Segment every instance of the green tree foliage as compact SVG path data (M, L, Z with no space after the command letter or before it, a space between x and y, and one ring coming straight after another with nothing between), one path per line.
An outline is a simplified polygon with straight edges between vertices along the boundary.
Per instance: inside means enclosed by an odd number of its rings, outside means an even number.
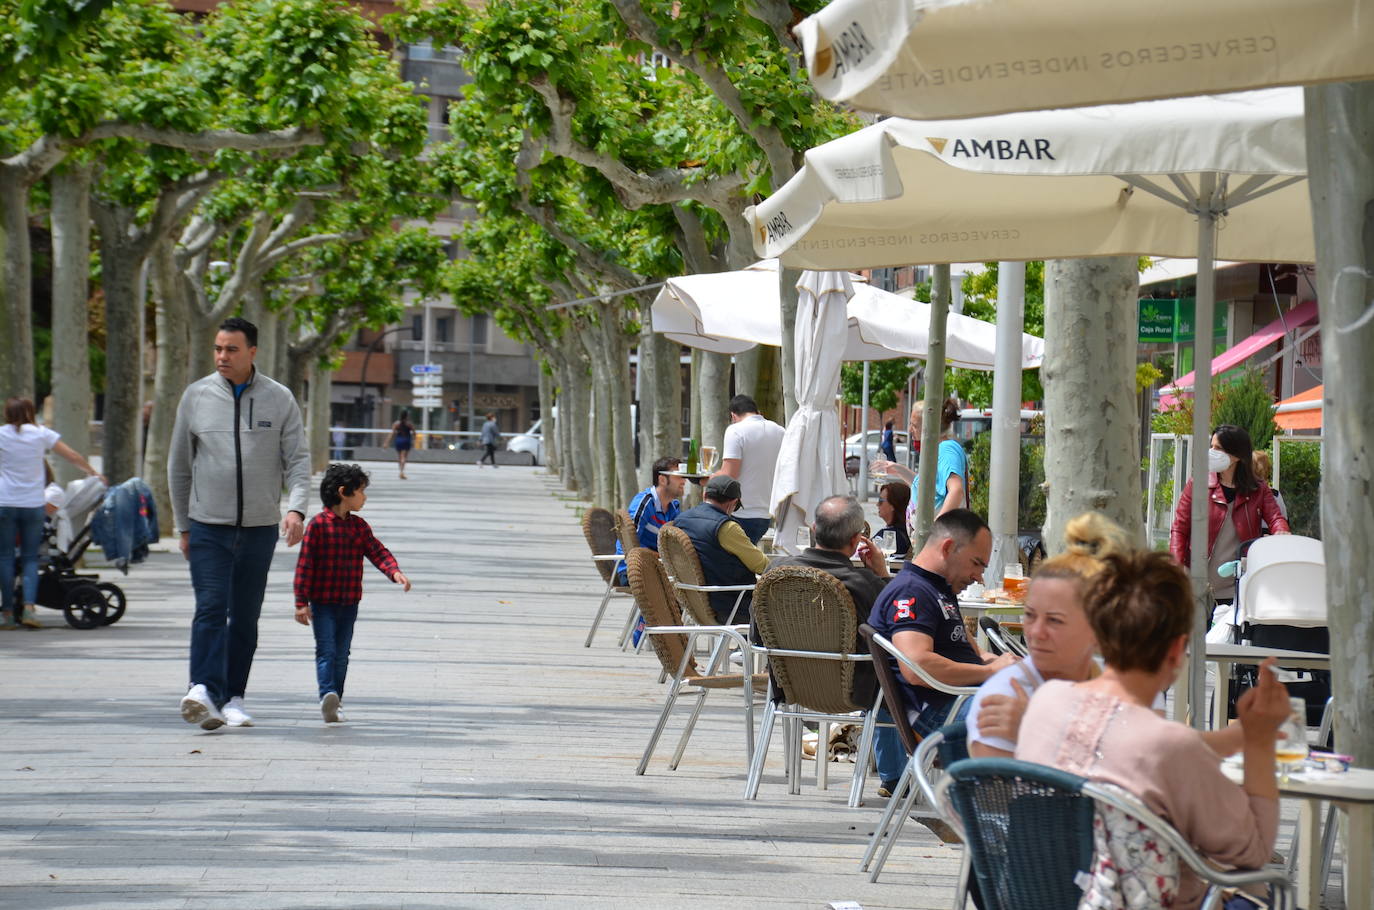
M966 275L963 281L964 315L992 323L996 323L998 263L989 261L982 272ZM992 403L993 373L949 367L946 373L946 390L975 407L990 407ZM1039 337L1044 336L1044 261L1026 262L1026 281L1023 332ZM1039 369L1023 371L1020 401L1042 400L1044 392L1039 379Z
M473 82L449 116L455 142L435 152L435 166L456 198L471 203L480 217L461 237L472 258L455 266L454 284L467 308L488 308L508 328L549 322L543 315L516 316L537 298L567 299L689 271L712 271L744 265L753 256L742 213L754 196L791 177L804 149L849 130L853 119L817 101L795 63L795 46L772 20L790 9L777 4L626 2L503 0L477 8L456 0L413 4L391 23L404 40L426 39L461 48ZM654 48L666 54L673 66L653 66L648 61Z
M1044 525L1047 505L1043 484L1045 480L1044 463L1045 448L1043 436L1022 436L1021 441L1021 457L1019 461L1018 512L1020 527L1024 529L1039 529ZM982 432L968 444L971 509L982 515L989 515L990 484L988 480L991 466L991 432Z
M906 359L895 359L870 363L870 406L881 413L896 407L901 393L905 390L913 372L913 362ZM841 371L841 390L844 403L853 406L862 406L863 372L863 363L845 363Z
M1292 533L1321 539L1320 504L1321 464L1321 443L1313 441L1284 440L1280 444L1279 482L1278 487L1283 499Z
M1267 449L1277 428L1274 419L1274 400L1261 373L1255 370L1246 370L1238 377L1224 386L1219 397L1219 402L1213 412L1213 425L1231 424L1247 429L1255 449Z

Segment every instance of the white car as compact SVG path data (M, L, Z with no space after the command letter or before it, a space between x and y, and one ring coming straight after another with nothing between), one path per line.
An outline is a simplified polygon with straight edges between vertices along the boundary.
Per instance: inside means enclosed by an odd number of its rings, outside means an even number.
M531 455L531 465L541 464L544 459L544 446L542 432L542 418L534 423L525 433L511 437L506 444L506 451L525 453Z
M857 473L859 460L862 455L865 461L870 462L880 457L887 457L879 452L879 446L883 433L882 428L868 430L867 446L861 443L863 434L857 433L845 439L845 463L847 472ZM907 431L894 429L893 438L897 464L907 465L909 447Z

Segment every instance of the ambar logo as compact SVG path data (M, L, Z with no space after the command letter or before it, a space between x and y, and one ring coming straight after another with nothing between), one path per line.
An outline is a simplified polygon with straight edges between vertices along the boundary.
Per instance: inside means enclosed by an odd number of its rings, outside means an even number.
M780 212L758 225L759 240L761 244L777 241L793 231L793 227L784 212Z
M821 29L817 30L817 49L814 60L814 71L821 74L829 72L832 78L838 78L847 70L852 70L875 51L860 22L853 21L831 41Z
M1041 138L1031 139L998 139L976 140L954 139L951 147L949 138L924 137L939 155L944 155L946 148L950 147L949 158L987 158L1001 160L1057 160L1052 152L1050 140Z

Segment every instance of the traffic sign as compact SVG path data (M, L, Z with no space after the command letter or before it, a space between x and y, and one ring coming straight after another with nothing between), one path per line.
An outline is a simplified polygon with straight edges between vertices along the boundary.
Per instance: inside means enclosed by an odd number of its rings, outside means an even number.
M434 408L443 406L440 397L428 396L414 396L412 399L412 406L418 408Z
M413 364L411 367L411 372L416 375L429 374L442 374L443 368L441 364L426 363L428 364Z
M418 374L412 376L412 384L416 387L443 386L443 380L442 374Z

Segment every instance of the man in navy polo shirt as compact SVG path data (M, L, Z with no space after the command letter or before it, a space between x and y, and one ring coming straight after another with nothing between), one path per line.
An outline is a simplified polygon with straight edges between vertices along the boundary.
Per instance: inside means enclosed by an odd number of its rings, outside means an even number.
M922 550L885 587L872 608L868 623L934 679L952 686L975 686L1016 660L1012 655L995 656L981 650L968 638L956 596L973 581L981 581L991 552L991 536L987 523L972 510L954 509L938 517ZM928 688L914 673L893 659L913 728L921 737L939 728L945 721L954 696ZM880 795L892 795L907 759L894 728L879 727L874 748L880 777Z

